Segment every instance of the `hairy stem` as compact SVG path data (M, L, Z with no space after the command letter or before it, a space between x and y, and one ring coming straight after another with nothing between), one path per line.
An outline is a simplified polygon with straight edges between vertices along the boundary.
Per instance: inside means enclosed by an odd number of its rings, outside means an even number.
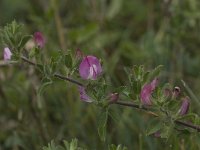
M67 81L68 81L79 86L85 86L83 84L75 80L68 77L63 76L56 73L55 75L54 73L54 77ZM25 62L30 64L31 65L36 66L41 64L37 64L33 62L22 56L21 59Z
M158 115L150 111L150 113L148 109L144 107L140 107L140 105L135 104L128 102L119 101L115 103L112 104L114 104L121 105L129 107L135 108L146 111L148 113L154 116L154 117L158 117ZM199 133L200 131L200 126L199 126L189 123L184 122L179 120L175 120L174 122L179 125L186 126L186 127L194 129L198 131Z
M144 111L148 113L149 114L153 115L154 117L158 117L158 115L153 112L152 112L146 107L138 105L133 103L121 101L118 101L114 103L113 104L125 106L139 109ZM200 126L199 126L189 123L184 122L179 120L175 120L174 122L179 125L180 125L193 129L198 130L196 131L200 132ZM80 83L80 82L70 78L57 74L54 74L54 77L67 81L68 81L79 86L84 86L84 84ZM22 56L21 59L25 62L31 65L35 66L40 65L33 62Z

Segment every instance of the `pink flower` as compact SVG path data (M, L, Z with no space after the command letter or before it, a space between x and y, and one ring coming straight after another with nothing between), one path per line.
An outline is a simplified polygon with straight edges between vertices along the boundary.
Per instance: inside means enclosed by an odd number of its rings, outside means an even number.
M188 96L184 98L183 98L180 110L180 115L184 115L187 114L188 111L190 106L190 101Z
M98 76L102 73L102 68L99 60L94 56L86 56L86 58L85 56L80 64L79 69L80 76L84 79L87 79L96 80Z
M35 43L36 43L38 47L43 48L45 44L45 42L46 42L44 37L42 33L40 32L36 32L34 33L34 37Z
M7 61L5 60L10 60L12 55L12 54L9 48L7 47L5 47L4 50L4 60Z
M85 87L81 86L79 86L80 99L83 101L88 102L92 102L91 98L86 94Z
M158 83L158 79L156 77L151 83L147 84L144 85L141 91L140 96L142 104L147 105L152 105L151 99L151 95L155 89Z

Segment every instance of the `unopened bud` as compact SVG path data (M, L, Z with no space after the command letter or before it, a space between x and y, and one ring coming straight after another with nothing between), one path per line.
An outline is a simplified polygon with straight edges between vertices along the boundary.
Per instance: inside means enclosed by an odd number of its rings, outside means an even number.
M152 105L151 96L158 84L158 78L155 78L151 83L147 84L144 85L141 90L140 95L141 103L144 105Z
M188 96L184 98L183 98L180 110L180 115L183 115L187 114L190 106L190 100Z
M109 97L109 103L111 104L117 102L119 98L119 93L111 93Z
M173 91L173 98L177 98L180 94L181 90L180 91L180 87L175 87Z
M36 44L39 48L43 48L46 42L46 41L42 33L40 32L35 32L34 35L34 39Z

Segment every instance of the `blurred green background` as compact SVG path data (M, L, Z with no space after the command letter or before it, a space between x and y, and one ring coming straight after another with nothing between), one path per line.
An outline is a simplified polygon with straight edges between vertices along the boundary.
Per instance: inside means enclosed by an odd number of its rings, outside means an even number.
M97 56L103 60L104 66L104 71L108 74L107 78L111 82L113 86L126 85L127 79L123 67L129 67L140 64L144 64L147 69L151 69L160 64L164 65L164 70L162 74L162 82L169 82L184 89L180 81L182 79L186 82L196 95L197 99L200 97L200 0L90 0L0 0L0 26L3 26L15 19L18 22L25 24L27 33L32 34L36 31L43 32L47 40L47 45L45 46L44 53L47 57L62 49L66 51L70 49L74 51L79 48L86 54L92 54ZM97 130L97 124L98 108L92 105L86 104L80 101L76 86L66 82L58 81L46 89L42 97L36 96L36 90L40 84L40 78L34 73L34 69L26 65L11 67L0 67L0 150L8 149L9 150L28 149L38 150L53 139L59 142L63 139L70 140L75 137L79 139L80 145L92 150L98 150L107 149L107 144L122 144L130 149L147 149L151 150L160 149L192 149L200 149L199 144L200 139L189 136L186 137L180 136L173 137L167 141L149 136L145 136L146 124L150 119L148 115L133 109L113 105L112 110L116 115L116 120L109 118L108 131L106 142L101 142ZM191 110L200 114L199 106L193 100Z

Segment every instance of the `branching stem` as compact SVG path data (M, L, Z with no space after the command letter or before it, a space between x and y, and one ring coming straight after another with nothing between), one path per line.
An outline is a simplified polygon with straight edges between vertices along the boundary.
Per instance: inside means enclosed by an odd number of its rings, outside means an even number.
M111 104L113 104L120 105L134 108L142 110L148 113L149 114L154 115L152 116L157 117L159 116L155 113L149 110L150 109L144 106L142 106L129 102L122 101L118 101L114 103ZM190 123L181 121L179 120L175 120L174 122L179 125L180 125L196 130L199 132L200 132L200 126L195 125ZM68 81L79 86L83 86L85 85L80 82L75 80L68 77L63 76L58 74L54 74L54 77L67 81ZM36 66L41 64L37 64L29 60L25 57L22 56L21 59L25 62L31 65Z

